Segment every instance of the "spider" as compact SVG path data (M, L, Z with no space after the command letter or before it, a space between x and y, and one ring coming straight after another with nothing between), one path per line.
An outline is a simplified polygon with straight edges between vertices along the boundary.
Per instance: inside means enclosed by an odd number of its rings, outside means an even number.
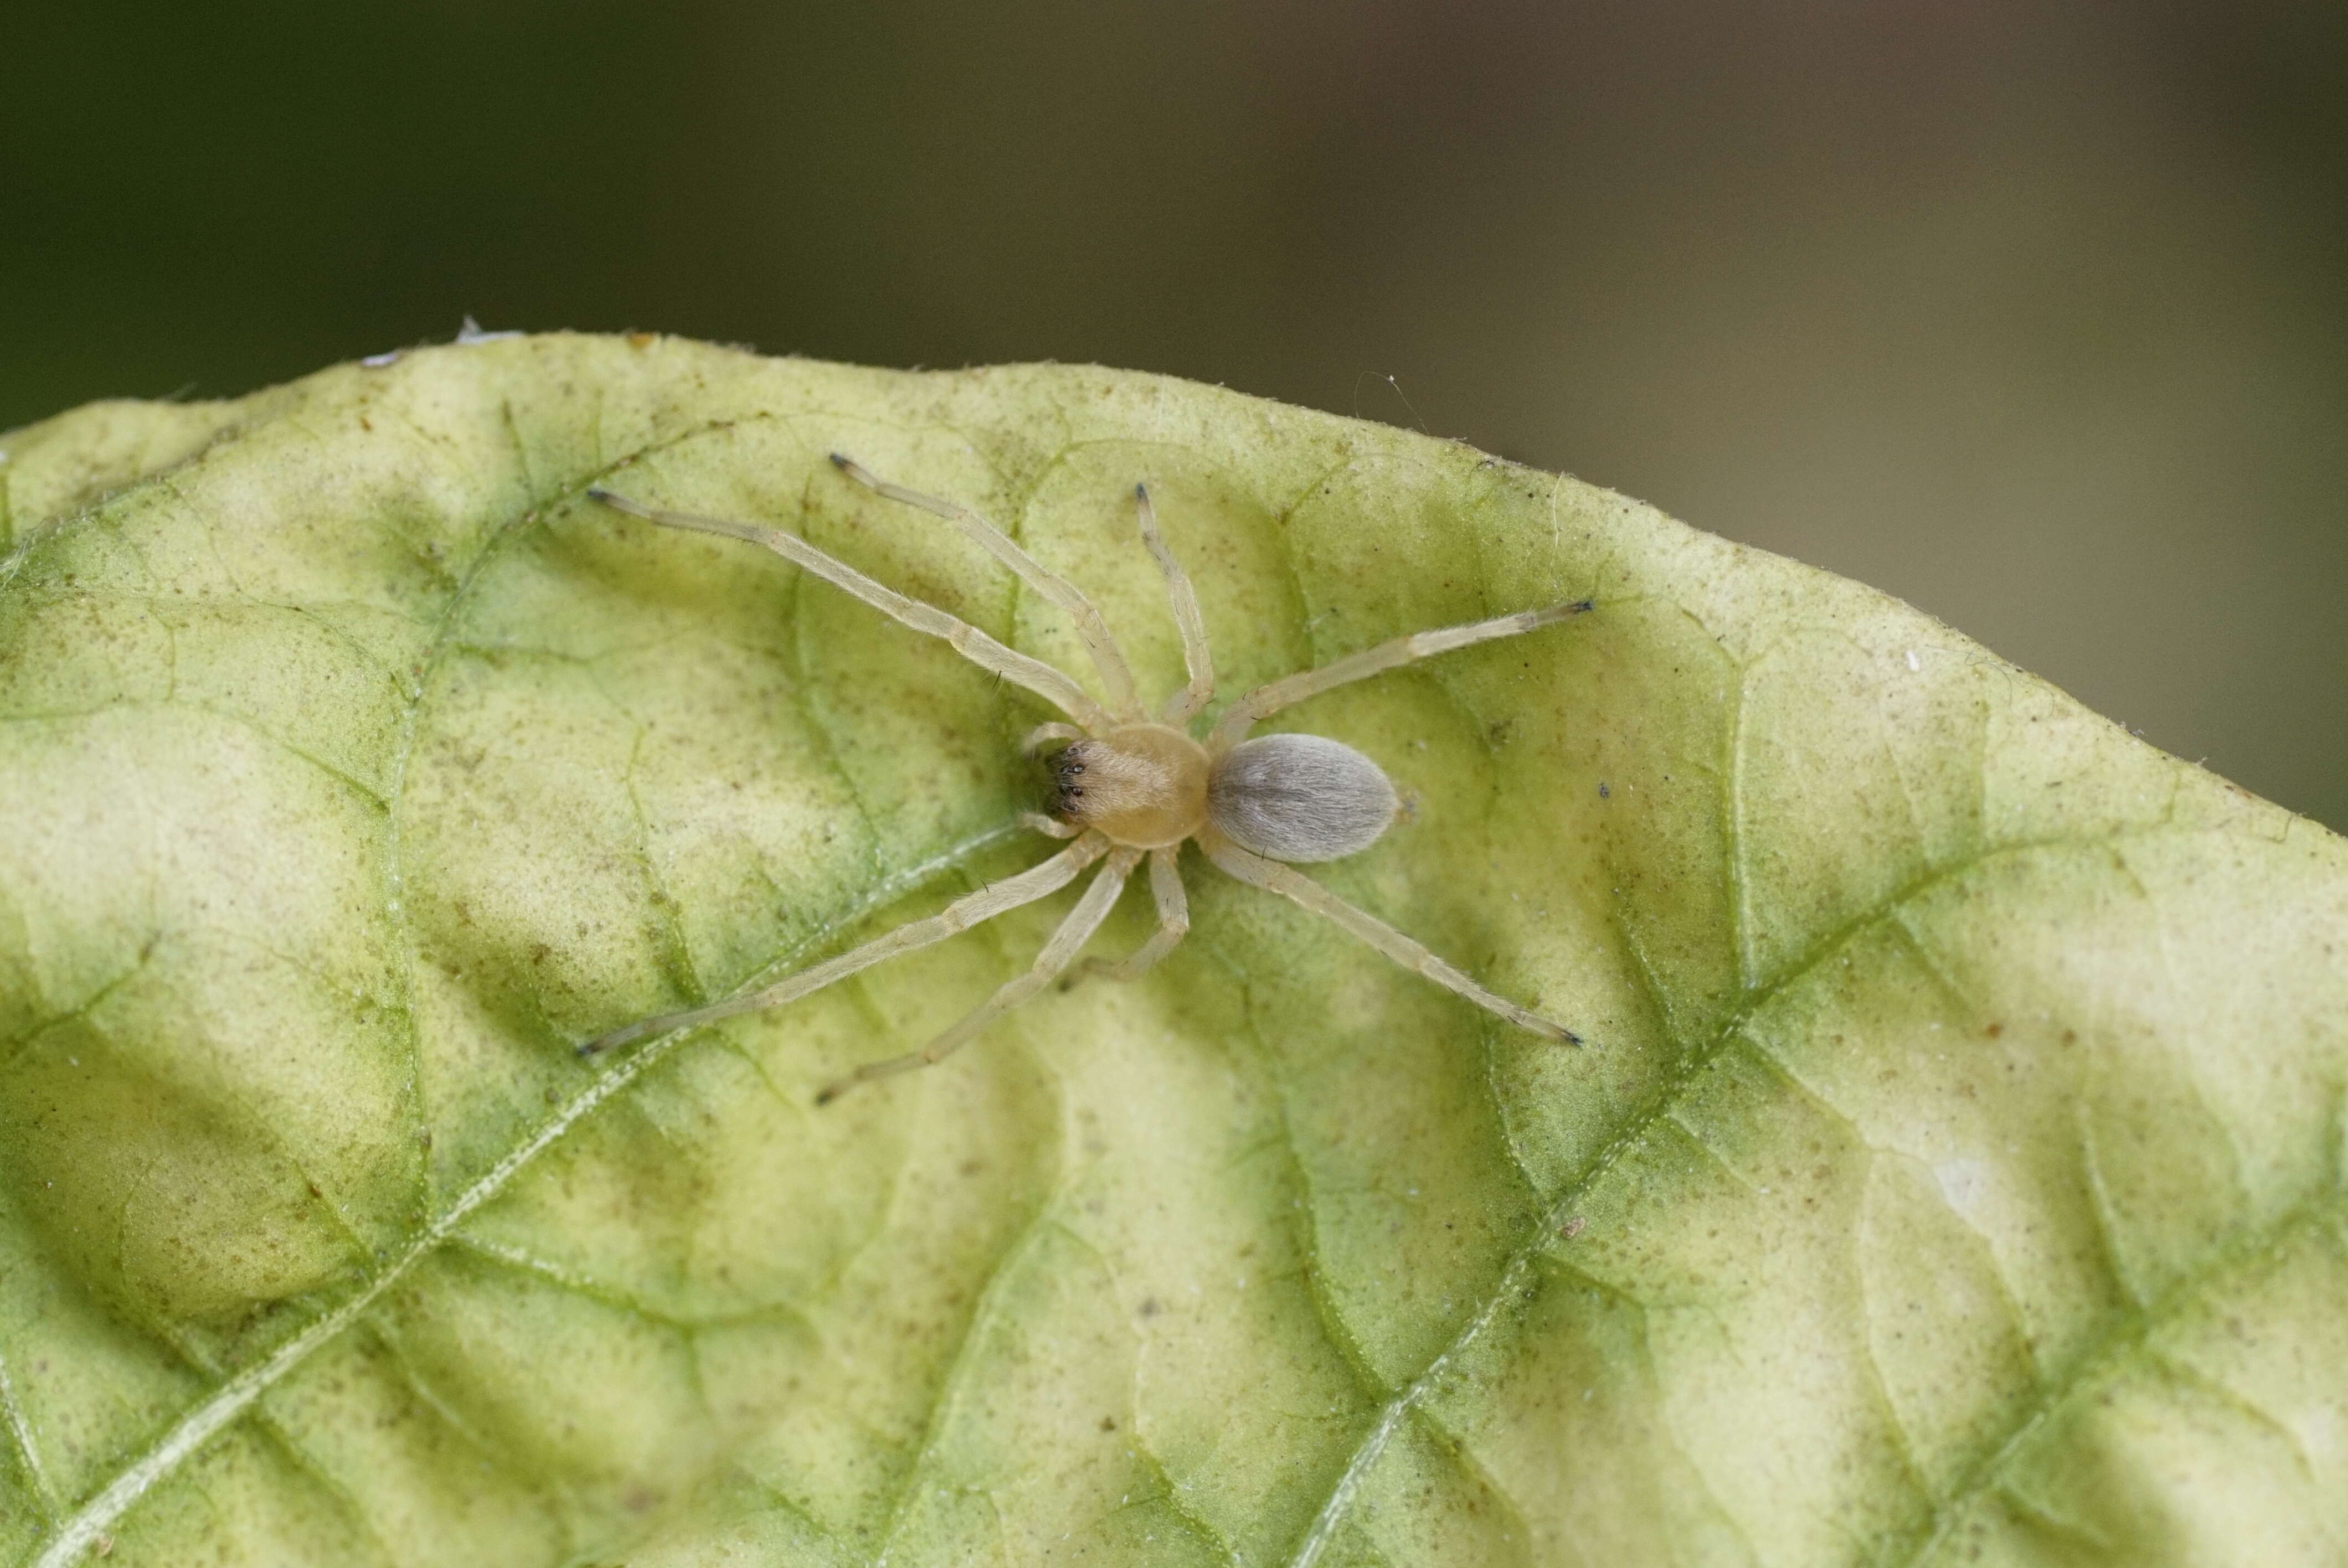
M1023 812L1022 825L1069 845L1033 868L955 900L941 911L756 991L695 1009L638 1020L579 1047L584 1058L659 1033L784 1005L895 956L931 945L1065 887L1096 862L1107 862L1027 969L920 1050L869 1063L819 1091L819 1106L859 1084L939 1062L1061 975L1107 918L1129 876L1147 856L1159 927L1121 962L1093 964L1118 980L1139 977L1182 941L1189 925L1178 852L1191 838L1221 871L1325 917L1391 959L1513 1024L1556 1041L1581 1044L1574 1031L1495 994L1416 941L1291 868L1355 854L1381 837L1401 810L1395 788L1370 757L1333 739L1294 732L1249 738L1253 724L1308 697L1444 651L1532 631L1592 609L1590 599L1405 636L1261 686L1231 703L1200 742L1189 730L1216 693L1211 661L1196 591L1159 534L1147 486L1134 487L1141 539L1160 572L1182 644L1189 682L1151 715L1140 701L1128 663L1094 604L974 510L880 479L846 456L833 452L829 460L845 477L887 498L928 511L953 524L1071 617L1108 697L1105 706L1062 670L1016 651L934 606L901 595L790 533L745 523L662 510L594 487L588 498L666 528L711 533L759 544L918 631L940 638L976 665L1044 697L1074 722L1043 723L1025 738L1024 754L1044 757L1049 813Z

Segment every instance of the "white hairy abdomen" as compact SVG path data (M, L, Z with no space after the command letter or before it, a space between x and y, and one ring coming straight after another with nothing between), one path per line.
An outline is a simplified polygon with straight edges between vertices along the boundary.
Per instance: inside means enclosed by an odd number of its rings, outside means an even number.
M1285 863L1335 859L1366 847L1384 833L1400 808L1395 791L1382 771L1367 756L1336 741L1304 733L1278 733L1247 740L1216 760L1209 786L1209 814L1214 827L1243 848Z

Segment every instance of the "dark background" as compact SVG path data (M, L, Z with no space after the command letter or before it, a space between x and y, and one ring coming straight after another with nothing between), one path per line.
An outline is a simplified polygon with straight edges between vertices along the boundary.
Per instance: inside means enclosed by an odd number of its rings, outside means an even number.
M2348 587L2348 4L2224 3L1442 3L1438 0L649 5L574 3L9 7L0 51L0 430L99 395L226 396L368 352L451 334L466 312L490 328L648 328L884 365L1062 358L1150 368L1433 431L1630 492L1701 527L1853 575L1918 603L2170 749L2337 826L2348 826L2348 655L2336 601Z

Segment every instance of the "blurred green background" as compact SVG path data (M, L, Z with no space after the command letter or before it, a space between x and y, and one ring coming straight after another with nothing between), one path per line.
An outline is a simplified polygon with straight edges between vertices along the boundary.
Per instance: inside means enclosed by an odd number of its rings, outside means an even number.
M1164 371L1445 435L1630 492L1701 527L1855 576L1921 605L2169 749L2336 826L2348 826L2348 660L2337 603L2348 587L2348 5L2331 4L1673 3L836 4L12 6L0 31L0 430L101 395L228 395L362 354L450 334L467 312L489 327L648 328L878 364L1085 359Z

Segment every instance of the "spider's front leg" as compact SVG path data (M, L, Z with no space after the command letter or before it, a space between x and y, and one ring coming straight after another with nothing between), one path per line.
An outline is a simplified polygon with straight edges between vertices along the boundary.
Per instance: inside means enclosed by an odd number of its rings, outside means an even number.
M843 453L830 453L829 461L850 479L883 497L946 519L1068 614L1108 692L1111 709L1122 721L1138 718L1142 712L1127 660L1097 608L1074 584L1045 568L994 524L970 507L879 478Z
M824 1087L815 1099L820 1106L860 1083L935 1064L978 1035L997 1018L1030 998L1065 970L1109 915L1128 876L1140 859L1141 851L1121 847L1112 851L1108 861L1039 954L1028 971L1002 986L993 997L917 1051L870 1063Z
M1188 681L1185 688L1170 696L1161 711L1160 723L1182 727L1213 698L1216 683L1202 614L1193 585L1171 552L1156 526L1154 507L1145 485L1137 484L1135 490L1138 525L1145 544L1159 569L1168 594L1170 610L1181 637Z
M954 900L937 915L910 923L858 948L753 992L692 1009L641 1020L577 1047L579 1056L590 1058L648 1037L787 1004L811 994L890 958L934 944L1010 910L1042 898L1064 886L1112 848L1105 837L1090 834L1035 867Z

